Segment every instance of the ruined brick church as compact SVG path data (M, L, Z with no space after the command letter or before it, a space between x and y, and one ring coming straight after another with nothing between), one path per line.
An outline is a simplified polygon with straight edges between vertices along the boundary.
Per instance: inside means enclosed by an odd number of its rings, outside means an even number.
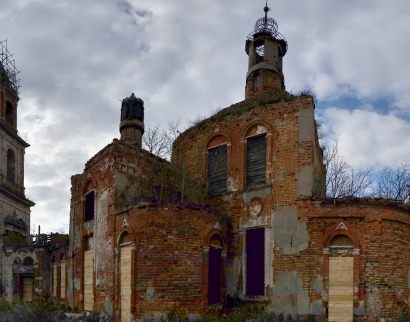
M276 21L266 15L269 9L265 6L265 16L257 20L254 30L246 39L245 49L249 59L244 101L231 105L183 132L174 142L171 163L142 149L141 142L144 131L144 102L133 94L121 102L120 139L115 139L86 163L83 173L72 176L69 240L59 235L35 235L27 242L13 243L17 235L29 236L29 208L34 204L24 196L23 169L23 150L28 146L17 134L16 118L18 96L11 86L3 87L0 126L1 167L0 200L2 243L2 293L9 299L32 300L53 299L85 311L105 310L121 321L160 316L172 311L180 311L194 319L215 305L229 305L235 300L264 303L267 310L303 318L311 316L327 317L329 321L350 321L372 317L396 318L408 313L410 304L410 218L408 205L388 201L369 199L329 199L325 197L325 173L314 115L314 98L309 95L293 95L285 91L282 61L287 51L287 40L279 33Z

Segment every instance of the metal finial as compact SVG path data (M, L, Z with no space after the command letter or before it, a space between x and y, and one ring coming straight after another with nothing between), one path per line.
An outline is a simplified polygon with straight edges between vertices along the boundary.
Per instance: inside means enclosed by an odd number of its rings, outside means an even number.
M267 14L270 10L270 9L267 5L267 0L266 0L266 4L264 8L265 16L264 23L265 21L265 26L267 25L267 21L268 19Z

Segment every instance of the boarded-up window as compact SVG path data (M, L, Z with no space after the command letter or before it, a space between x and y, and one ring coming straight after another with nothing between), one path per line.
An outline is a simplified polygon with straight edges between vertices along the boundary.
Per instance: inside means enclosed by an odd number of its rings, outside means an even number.
M266 178L266 135L263 135L247 139L247 147L246 170L246 182L247 188L263 185L266 183L265 176Z
M85 221L93 220L94 218L94 191L91 191L85 195Z
M93 288L94 282L93 284L94 261L93 250L89 250L84 252L84 310L87 311L93 311L94 309L94 301Z
M52 278L53 292L53 296L57 297L57 293L58 277L57 263L54 263L53 265Z
M227 145L222 145L208 150L208 195L212 196L226 192L227 184Z
M60 265L61 271L61 275L60 288L61 286L60 292L60 296L62 299L66 298L66 263L64 260Z
M121 248L120 259L120 294L121 298L120 302L121 314L121 322L127 322L131 321L131 296L132 290L131 273L131 269L132 249L130 246Z
M22 300L25 301L33 301L33 277L29 276L23 276L23 293Z
M265 249L264 245L265 235L265 228L256 228L254 229L250 229L246 231L246 246L247 251L246 254L247 258L246 271L246 285L247 295L252 296L260 295L264 295L264 283Z

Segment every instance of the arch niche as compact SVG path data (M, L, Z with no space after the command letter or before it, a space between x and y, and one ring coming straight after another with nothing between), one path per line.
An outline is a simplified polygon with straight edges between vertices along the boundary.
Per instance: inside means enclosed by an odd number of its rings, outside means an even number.
M328 290L329 294L328 313L328 321L353 321L354 297L354 242L347 234L338 234L331 239L328 246L329 252Z
M118 241L119 251L119 267L120 307L120 322L130 322L132 315L132 257L133 249L131 235L125 231L120 236Z

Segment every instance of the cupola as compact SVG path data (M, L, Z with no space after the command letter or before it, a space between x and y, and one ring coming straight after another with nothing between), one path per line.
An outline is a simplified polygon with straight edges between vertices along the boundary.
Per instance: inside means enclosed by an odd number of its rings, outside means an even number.
M120 131L121 135L121 140L125 140L132 141L136 143L141 147L142 140L142 136L144 132L144 103L142 99L135 97L135 93L132 93L131 96L122 100L121 115Z
M265 16L257 20L255 24L254 31L247 37L246 41L245 50L249 57L249 64L246 79L245 98L251 97L265 91L281 91L285 90L282 60L287 51L287 40L278 32L278 26L275 20L266 15L271 9L266 5L264 8Z

